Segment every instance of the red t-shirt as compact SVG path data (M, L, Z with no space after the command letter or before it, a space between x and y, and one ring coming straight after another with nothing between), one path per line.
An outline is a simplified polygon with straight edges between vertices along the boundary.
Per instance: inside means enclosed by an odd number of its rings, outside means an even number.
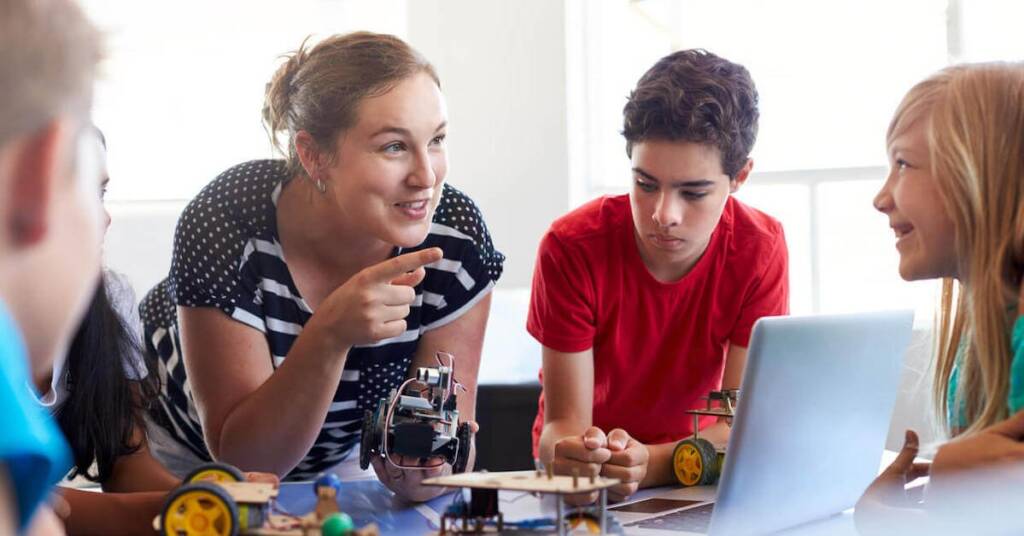
M595 199L555 221L541 243L535 268L527 330L544 346L563 352L579 352L593 347L594 363L593 425L607 431L620 427L646 445L675 441L692 434L692 417L684 411L703 406L700 398L721 387L727 344L747 347L754 322L761 317L788 314L788 254L780 222L730 196L706 250L690 272L677 282L661 283L652 276L641 259L635 237L628 195ZM542 392L533 431L534 457L544 422L544 396ZM700 422L701 429L715 421L712 417Z

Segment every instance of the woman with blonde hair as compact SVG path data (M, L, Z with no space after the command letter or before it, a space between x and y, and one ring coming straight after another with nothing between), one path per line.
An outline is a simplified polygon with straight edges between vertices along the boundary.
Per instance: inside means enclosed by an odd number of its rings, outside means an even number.
M1024 178L1024 65L1017 63L990 63L952 66L913 87L900 104L888 130L887 141L891 172L873 204L888 217L897 238L900 275L907 280L942 278L942 298L935 336L936 352L933 393L936 410L953 440L940 447L930 468L931 479L924 504L946 510L969 495L964 488L983 476L988 491L980 498L990 505L999 493L991 485L1013 473L1024 458L1024 347ZM904 483L929 473L929 465L913 463L918 450L917 434L908 430L906 444L896 461L874 482L858 505L858 525L876 527L875 520L899 524L915 505L903 491Z

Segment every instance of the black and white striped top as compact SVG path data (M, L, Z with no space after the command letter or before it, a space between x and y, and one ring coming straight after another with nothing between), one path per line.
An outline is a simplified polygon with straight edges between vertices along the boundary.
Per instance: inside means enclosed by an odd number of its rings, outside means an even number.
M176 228L170 276L150 291L140 305L147 349L156 355L162 390L155 417L179 441L201 459L209 460L180 350L175 306L217 307L232 318L265 334L274 368L282 363L312 312L296 288L282 253L275 215L276 201L287 178L282 161L264 160L245 163L227 170L204 188L182 213ZM427 267L425 280L416 287L416 300L407 319L406 333L371 345L356 347L349 352L342 377L317 440L300 464L287 476L291 479L306 479L342 461L359 440L363 410L374 408L377 401L404 380L422 334L459 318L489 292L502 273L504 256L495 250L479 210L468 196L445 184L427 239L413 250L440 246L445 258Z

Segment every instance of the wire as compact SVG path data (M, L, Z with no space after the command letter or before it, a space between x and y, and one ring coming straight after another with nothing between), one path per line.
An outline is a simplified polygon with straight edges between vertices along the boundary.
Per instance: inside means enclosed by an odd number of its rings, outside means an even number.
M427 470L442 466L446 463L443 460L439 463L428 465L409 465L396 462L391 458L388 443L388 437L395 408L406 388L409 384L418 381L414 378L409 378L401 384L386 413L382 441L382 453L386 462L397 468L402 469ZM442 409L446 406L449 399L454 393L456 389L461 389L464 393L467 389L455 378L455 357L450 353L439 351L435 355L438 365L444 367L445 363L441 359L443 355L448 358L449 377L446 384L443 388L445 394L442 404ZM454 436L458 423L447 419L438 419L442 425L453 428L451 432ZM456 461L463 445L457 443L455 455ZM429 386L419 391L420 396L426 391L430 389Z

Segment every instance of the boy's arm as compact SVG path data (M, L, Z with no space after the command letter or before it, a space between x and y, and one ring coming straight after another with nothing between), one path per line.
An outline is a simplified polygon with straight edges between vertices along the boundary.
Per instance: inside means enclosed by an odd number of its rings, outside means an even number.
M722 390L735 389L741 389L742 378L747 358L748 348L735 345L730 343L727 353L722 382ZM731 419L720 418L718 422L701 431L700 435L715 444L727 445L729 438L732 424Z
M649 453L648 471L640 486L642 488L673 484L676 482L673 466L672 459L676 442L647 445ZM722 389L740 389L747 356L747 348L730 344L727 353L722 382ZM731 429L731 422L723 418L716 423L700 431L700 436L716 444L727 444Z
M539 444L539 457L544 466L549 466L554 458L555 444L561 439L572 436L579 437L592 425L594 376L593 353L592 348L579 352L561 352L544 346L542 351L543 361L544 425Z

